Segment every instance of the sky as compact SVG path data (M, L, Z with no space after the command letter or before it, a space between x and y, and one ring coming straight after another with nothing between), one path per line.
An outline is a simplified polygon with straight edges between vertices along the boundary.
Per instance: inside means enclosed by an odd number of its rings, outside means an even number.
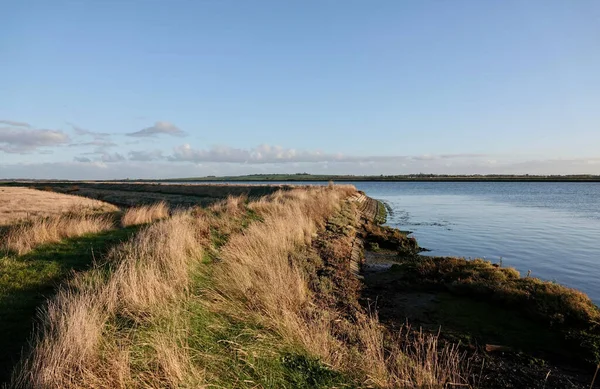
M600 174L600 2L593 0L468 1L260 0L187 0L17 1L3 0L0 7L0 178L112 179L129 178L159 178L266 173L367 174Z

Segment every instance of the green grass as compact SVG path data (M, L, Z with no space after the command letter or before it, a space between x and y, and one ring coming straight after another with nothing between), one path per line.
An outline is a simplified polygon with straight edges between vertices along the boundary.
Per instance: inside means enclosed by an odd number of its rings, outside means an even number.
M374 222L378 224L382 224L386 223L387 219L387 209L385 205L382 201L376 200L377 204L377 210Z
M192 298L188 300L185 307L180 312L187 317L183 319L190 322L188 346L196 362L205 369L206 380L216 387L239 388L350 388L352 379L326 366L316 358L307 354L301 347L280 346L285 342L276 332L257 323L252 317L235 318L206 305L209 298L205 292L212 289L212 264L218 260L218 250L227 243L229 236L212 227L211 232L212 247L206 250L201 264L194 270ZM252 210L247 208L245 213L239 218L240 231L246 228L252 223L264 221Z
M131 228L114 230L65 240L59 243L44 245L25 255L19 257L11 256L0 258L0 382L5 381L10 373L12 366L17 362L21 350L26 344L35 320L36 312L48 298L53 295L58 284L66 279L73 272L87 269L94 260L99 261L109 248L131 236L139 228Z
M367 222L364 227L365 237L366 243L370 245L376 244L378 248L389 250L397 251L399 255L406 257L412 258L422 250L414 237L408 237L409 231L402 231L397 229L371 222Z
M189 387L197 386L203 381L210 382L211 387L234 388L350 388L352 379L328 367L317 358L306 353L301 346L292 346L274 330L259 324L258 319L250 316L233 317L217 305L211 304L211 295L214 264L219 261L219 251L228 241L231 233L239 233L253 223L259 223L263 220L253 211L247 208L245 212L237 217L235 231L222 232L218 226L210 227L210 246L205 248L201 261L197 262L190 271L192 275L190 295L182 301L175 302L172 308L164 312L164 317L156 318L147 322L134 322L126 320L118 320L114 324L128 341L136 345L131 354L131 366L140 372L147 371L153 354L152 346L153 336L157 333L180 332L185 328L182 346L189 353L194 365L205 375L196 382L190 377Z
M191 294L180 301L174 301L172 307L159 313L151 320L136 321L124 316L113 317L108 325L118 338L131 343L130 365L136 382L149 382L155 357L155 343L157 334L180 334L181 338L180 349L191 355L194 366L205 375L204 379L193 376L189 377L191 387L205 380L215 387L240 388L348 388L353 380L323 364L319 359L307 353L302 346L291 344L273 329L261 326L257 317L233 317L210 304L212 285L212 272L215 262L219 261L219 251L233 233L239 233L253 223L259 223L263 220L257 213L246 207L246 211L235 217L231 223L217 223L211 227L204 254L191 270L193 278ZM11 368L18 360L20 351L32 330L36 310L56 292L56 287L74 271L86 271L94 260L100 260L109 248L132 235L140 227L119 230L67 240L60 243L40 247L25 256L3 258L0 262L0 312L0 340L2 371L0 380L6 380ZM111 358L110 346L102 357ZM85 272L84 275L97 276L92 272ZM229 217L216 213L213 217Z
M239 320L207 308L202 300L202 290L211 285L205 269L202 275L195 280L196 292L199 298L190 301L184 312L188 313L191 323L189 337L189 347L199 365L204 367L207 381L216 387L237 388L349 388L352 380L326 366L316 358L306 354L301 348L282 347L283 340L271 330L254 323L251 318Z

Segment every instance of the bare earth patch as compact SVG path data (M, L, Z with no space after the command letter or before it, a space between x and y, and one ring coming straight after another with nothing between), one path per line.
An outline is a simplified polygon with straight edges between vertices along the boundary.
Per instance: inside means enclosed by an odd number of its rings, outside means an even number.
M52 216L75 211L85 213L101 213L110 212L118 210L116 206L100 201L77 196L69 195L47 191L43 191L22 187L0 187L0 226L15 223L15 222L40 216Z

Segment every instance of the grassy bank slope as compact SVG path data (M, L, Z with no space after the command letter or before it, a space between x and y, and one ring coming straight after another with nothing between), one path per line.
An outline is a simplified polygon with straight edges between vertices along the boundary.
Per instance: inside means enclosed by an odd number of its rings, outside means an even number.
M75 278L48 304L32 350L15 372L11 387L79 388L122 387L197 387L281 388L288 387L446 387L448 383L466 383L457 351L447 347L438 352L435 338L423 336L410 339L387 331L355 301L360 284L352 281L351 265L359 220L355 202L349 198L357 193L350 187L328 187L277 192L258 201L249 202L244 198L233 198L206 209L187 210L143 228L134 238L110 251L106 258L109 265L86 272Z

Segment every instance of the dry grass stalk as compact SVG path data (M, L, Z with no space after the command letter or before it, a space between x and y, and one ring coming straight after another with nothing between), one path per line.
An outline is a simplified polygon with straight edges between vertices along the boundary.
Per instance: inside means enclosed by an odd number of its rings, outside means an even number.
M61 215L35 219L19 224L10 226L5 229L0 246L3 250L22 255L32 250L39 245L58 242L66 238L75 237L91 233L96 233L114 228L113 221L111 215L70 213Z
M232 196L230 195L224 200L218 202L210 206L209 209L213 212L217 214L227 214L231 216L239 216L245 211L244 207L248 199L246 195L236 196Z
M141 206L127 209L121 220L121 224L125 227L130 226L150 223L154 221L166 218L169 216L169 206L163 201L151 205Z

